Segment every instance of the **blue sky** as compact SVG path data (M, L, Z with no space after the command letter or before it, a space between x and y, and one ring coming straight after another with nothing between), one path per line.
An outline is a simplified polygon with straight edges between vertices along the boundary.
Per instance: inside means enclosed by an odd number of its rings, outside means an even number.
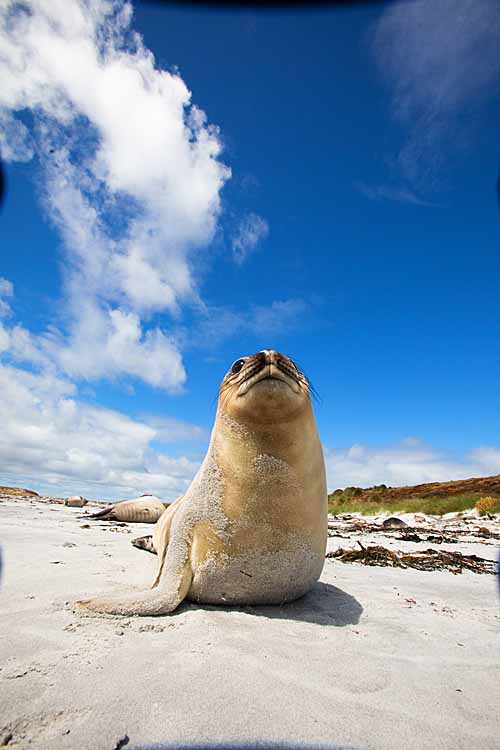
M45 4L32 0L28 14L14 4L0 15L1 80L9 82L0 94L0 140L9 188L0 217L2 226L0 386L3 435L0 439L0 481L58 494L77 490L91 497L129 497L148 489L170 499L184 491L204 453L215 412L214 397L223 374L237 357L269 346L286 352L302 365L322 398L315 408L325 451L329 486L400 484L500 473L499 394L498 390L500 314L498 303L500 212L496 197L500 111L500 21L493 0L455 2L444 0L336 11L270 12L188 10L141 3L131 11L119 1L107 7L99 0Z

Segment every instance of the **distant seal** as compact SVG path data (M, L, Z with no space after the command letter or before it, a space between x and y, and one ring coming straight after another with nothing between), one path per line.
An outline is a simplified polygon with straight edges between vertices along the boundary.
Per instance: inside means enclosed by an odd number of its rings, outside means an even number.
M87 504L87 500L81 496L77 495L68 497L64 501L64 505L70 507L76 507L80 508L85 506Z
M120 502L103 509L97 513L84 515L85 518L105 520L112 520L125 522L148 523L156 523L165 510L165 505L158 499L151 496L142 496L139 498Z
M407 525L402 519L395 517L391 517L384 520L381 526L385 529L399 529L407 527Z
M291 359L273 350L265 350L236 360L222 381L215 422L207 454L188 491L164 512L154 530L153 544L159 559L158 573L152 589L128 595L105 596L77 602L78 607L104 613L128 615L157 615L172 612L185 598L200 603L235 605L284 603L302 596L316 583L322 571L327 538L327 493L324 460L311 402L309 382Z

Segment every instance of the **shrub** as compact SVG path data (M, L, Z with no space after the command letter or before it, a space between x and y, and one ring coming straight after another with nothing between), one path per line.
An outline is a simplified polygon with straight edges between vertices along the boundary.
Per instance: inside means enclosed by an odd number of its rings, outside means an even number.
M500 502L499 498L490 496L481 497L477 502L475 506L478 511L480 515L484 515L488 513L493 513L498 512L498 508L500 507Z
M344 491L344 494L350 497L358 497L362 495L363 494L363 490L361 488L353 486L349 486L351 487L346 487Z

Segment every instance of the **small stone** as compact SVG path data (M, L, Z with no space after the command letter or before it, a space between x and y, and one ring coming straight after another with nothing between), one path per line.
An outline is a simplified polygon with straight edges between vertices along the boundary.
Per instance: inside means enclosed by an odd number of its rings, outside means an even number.
M407 525L403 520L397 517L391 517L384 520L381 526L385 529L398 529L406 527Z
M116 633L115 634L119 636L123 636L124 635L124 631L122 630L118 630L114 632Z

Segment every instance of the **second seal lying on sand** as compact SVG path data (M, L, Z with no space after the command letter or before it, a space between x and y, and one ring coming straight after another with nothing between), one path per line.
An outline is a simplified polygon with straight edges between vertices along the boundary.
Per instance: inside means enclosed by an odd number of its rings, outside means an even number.
M156 523L165 510L165 505L158 499L151 496L144 496L136 499L119 502L92 514L88 514L82 517L93 519L108 520L112 520L124 522L149 523Z
M300 597L314 585L322 571L327 538L327 495L324 460L311 403L308 381L289 358L273 350L265 350L236 361L222 381L216 418L207 455L187 492L167 509L155 527L154 542L159 559L159 571L152 589L128 595L105 596L77 602L78 607L104 613L130 615L156 615L172 612L184 598L202 603L235 605L281 603Z

